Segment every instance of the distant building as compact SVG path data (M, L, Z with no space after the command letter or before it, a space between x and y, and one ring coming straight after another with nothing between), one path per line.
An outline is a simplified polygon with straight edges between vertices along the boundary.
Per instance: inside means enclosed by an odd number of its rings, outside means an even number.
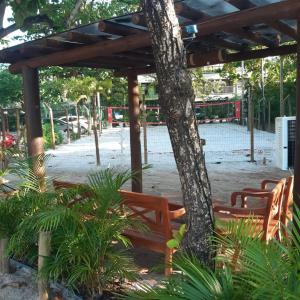
M208 66L203 68L203 80L206 82L204 86L202 95L196 95L195 102L218 101L227 100L235 98L241 98L242 92L242 86L240 81L234 84L229 80L225 78L221 77L220 73L218 72L222 66L220 64L215 66ZM156 76L154 75L146 76L148 75L142 75L137 78L142 88L143 93L147 102L157 102L158 98L158 93L157 89Z

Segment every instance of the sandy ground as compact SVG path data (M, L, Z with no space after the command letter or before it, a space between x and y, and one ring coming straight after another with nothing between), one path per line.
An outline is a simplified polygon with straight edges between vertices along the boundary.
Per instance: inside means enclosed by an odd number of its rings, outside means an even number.
M206 124L200 126L199 130L202 136L206 141L205 152L207 167L212 189L213 198L217 198L226 202L229 198L232 191L236 191L246 187L257 187L261 180L268 178L277 178L288 176L290 172L282 171L274 166L274 148L275 134L259 131L255 131L255 163L249 163L249 134L246 128L233 124ZM48 150L50 157L47 168L48 177L62 179L77 182L86 182L88 174L107 167L123 170L130 168L130 151L129 128L114 128L105 130L100 138L100 145L101 167L96 167L95 149L93 136L87 136L70 144L60 146L55 150ZM144 172L144 192L153 194L174 193L180 193L180 183L166 127L148 127L148 163L152 165L152 168ZM130 189L130 184L125 187Z

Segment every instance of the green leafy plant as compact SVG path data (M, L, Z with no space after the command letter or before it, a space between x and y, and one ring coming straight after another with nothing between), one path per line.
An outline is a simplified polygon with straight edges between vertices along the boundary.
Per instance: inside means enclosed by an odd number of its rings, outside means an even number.
M122 199L119 192L123 184L133 176L128 170L122 173L109 169L89 175L89 185L73 189L63 189L56 192L38 193L32 190L22 196L22 201L27 204L24 210L26 215L18 225L10 240L9 253L21 259L35 264L37 257L37 240L39 231L51 232L51 255L46 258L44 266L39 275L51 280L62 281L67 285L88 297L102 294L104 289L118 281L119 282L127 278L134 278L135 270L133 262L126 249L130 244L123 234L125 229L134 226L133 220L127 218L121 203Z
M138 291L130 292L127 296L122 298L133 300L146 299L157 300L222 299L299 299L300 295L300 289L299 285L300 277L300 236L298 230L300 223L300 212L297 208L294 215L294 222L288 230L290 238L281 243L275 240L267 244L261 240L259 234L255 234L253 226L251 222L241 221L227 224L227 228L228 235L220 237L216 237L214 240L220 254L216 258L218 263L222 262L221 267L212 270L205 267L196 259L183 254L176 258L174 267L178 272L163 282L160 287L154 288L149 286L141 285ZM232 261L238 247L238 258L234 269L232 267Z
M52 144L52 139L51 135L52 135L51 131L51 127L49 123L47 123L43 125L43 129L44 145L46 149L50 148ZM56 145L62 144L63 140L63 136L59 128L56 124L54 124L55 142Z
M182 224L179 229L180 230L175 231L173 235L173 239L169 240L167 243L167 245L170 249L179 248L180 245L184 237L184 235L186 231L186 224Z

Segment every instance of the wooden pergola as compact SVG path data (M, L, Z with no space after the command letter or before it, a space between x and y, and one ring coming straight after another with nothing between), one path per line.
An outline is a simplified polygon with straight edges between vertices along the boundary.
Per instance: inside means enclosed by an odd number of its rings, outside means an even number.
M116 76L126 76L128 80L129 112L130 120L131 166L134 171L141 170L142 165L140 136L138 74L155 73L155 64L152 51L150 36L142 11L101 21L12 47L0 51L0 62L10 64L9 69L11 73L22 73L26 116L28 148L29 155L34 156L44 153L40 106L38 68L53 66L72 67L83 67L114 70ZM197 0L185 0L175 2L176 12L178 16L187 53L188 67L195 68L215 64L297 53L299 58L300 52L300 31L296 29L300 27L300 0L294 0ZM300 59L298 59L297 68L297 119L295 177L295 200L300 206ZM138 180L133 182L132 187L133 191L142 191L142 174ZM186 33L186 28L189 24L198 30L193 36Z

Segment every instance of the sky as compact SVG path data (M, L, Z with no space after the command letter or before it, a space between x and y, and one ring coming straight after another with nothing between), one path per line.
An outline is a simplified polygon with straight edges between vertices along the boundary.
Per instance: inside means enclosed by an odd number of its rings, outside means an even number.
M17 36L21 36L25 34L20 30L18 30L5 37L5 39L9 42L8 45L0 45L0 49L6 48L14 45L22 43L20 42L22 41L14 40L12 39ZM8 19L11 18L12 18L12 11L10 7L7 7L5 13L4 20L3 24L5 28L9 26L13 22L9 22Z

